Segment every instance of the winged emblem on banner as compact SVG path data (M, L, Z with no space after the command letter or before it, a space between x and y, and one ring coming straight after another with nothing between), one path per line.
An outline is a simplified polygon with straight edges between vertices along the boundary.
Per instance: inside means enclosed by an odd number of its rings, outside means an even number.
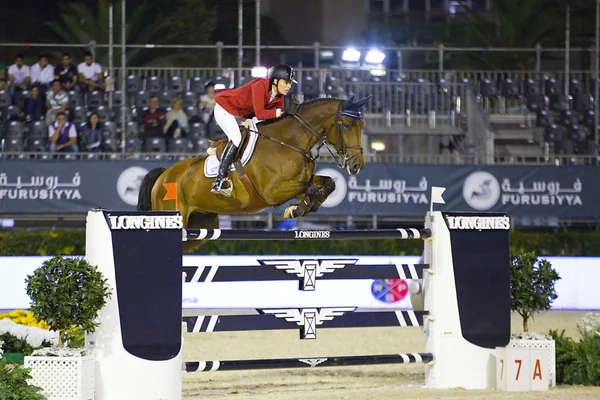
M301 309L261 309L259 312L272 315L278 318L282 318L289 322L295 323L300 326L303 326L309 315L314 315L314 319L315 325L321 325L325 321L333 320L337 316L341 316L348 312L353 312L357 307L332 307L330 308L307 308Z
M342 269L348 265L355 265L359 259L339 259L305 260L291 259L289 260L258 260L264 265L271 266L284 271L290 274L294 274L300 278L305 278L308 270L309 271L315 270L315 277L322 277L325 273L330 273L338 269Z

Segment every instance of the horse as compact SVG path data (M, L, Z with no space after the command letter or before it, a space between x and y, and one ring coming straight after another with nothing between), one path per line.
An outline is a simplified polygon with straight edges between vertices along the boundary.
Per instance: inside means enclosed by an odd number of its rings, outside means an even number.
M299 202L286 208L284 218L291 219L299 218L318 211L321 205L335 189L335 181L329 176L314 175L319 149L324 146L332 153L339 168L346 169L349 174L356 175L365 167L361 137L364 123L360 109L370 100L371 96L355 101L353 96L347 100L320 98L297 104L295 112L286 113L280 118L257 123L254 132L257 136L252 155L244 166L240 160L250 135L250 129L242 127L243 141L229 173L232 183L231 198L211 193L212 178L207 177L204 170L209 155L180 160L168 168L157 168L149 171L143 179L139 190L137 210L142 211L179 211L182 217L184 229L217 229L219 225L218 214L254 214L271 207L275 207L296 198ZM226 143L226 139L212 145L208 152L216 155L219 160ZM184 242L185 250L201 245L206 241ZM317 146L317 155L313 156L312 150Z

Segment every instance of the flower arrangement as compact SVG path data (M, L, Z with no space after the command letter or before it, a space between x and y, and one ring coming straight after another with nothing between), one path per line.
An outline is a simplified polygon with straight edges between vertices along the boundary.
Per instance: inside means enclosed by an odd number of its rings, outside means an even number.
M42 320L37 320L34 316L32 312L25 310L15 310L7 314L0 313L0 320L9 319L18 324L29 326L37 327L42 329L49 330L50 328L46 321Z
M58 333L35 326L29 326L16 323L9 319L2 319L0 322L0 339L2 344L0 347L4 352L11 353L23 353L26 355L32 354L34 350L40 347L45 347L55 345L58 341Z
M523 340L552 340L552 336L544 334L535 332L522 332L520 333L512 334L510 339Z
M588 313L583 316L581 323L577 325L579 329L582 334L588 333L593 335L600 336L600 313Z

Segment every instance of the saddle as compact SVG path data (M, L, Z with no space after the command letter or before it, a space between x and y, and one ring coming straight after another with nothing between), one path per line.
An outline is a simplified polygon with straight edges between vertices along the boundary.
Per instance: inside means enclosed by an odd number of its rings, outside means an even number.
M220 162L223 152L227 144L229 139L225 138L226 139L209 139L210 145L206 152L210 155L215 155ZM245 149L248 144L250 136L250 130L244 126L240 126L241 137L241 141L236 155L233 161L233 165L234 164L240 161Z

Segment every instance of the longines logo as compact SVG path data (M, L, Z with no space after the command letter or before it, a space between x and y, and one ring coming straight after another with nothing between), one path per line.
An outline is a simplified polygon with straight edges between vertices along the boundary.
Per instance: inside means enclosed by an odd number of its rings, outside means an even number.
M299 362L302 362L311 366L311 367L315 367L320 364L328 360L326 359L328 358L312 358L310 359L298 359Z
M341 316L348 312L353 312L357 307L333 307L331 308L313 308L275 309L262 309L257 311L262 314L270 314L278 318L283 318L288 322L295 323L303 328L301 332L301 339L316 339L316 325L323 325L323 322L332 320L337 316Z
M456 217L448 216L447 218L449 229L470 230L510 230L510 218L505 216L501 217L479 217L475 216L471 217Z
M308 259L304 260L292 259L286 260L258 260L262 265L275 267L277 269L283 270L289 274L293 274L302 279L302 283L301 290L310 291L315 291L315 277L322 277L324 274L333 272L338 269L341 269L347 266L356 264L359 259L330 259L314 260Z
M330 232L328 231L295 231L295 238L298 239L326 239L330 238Z
M130 230L134 229L145 230L168 229L183 229L182 217L180 215L158 216L128 216L107 216L110 224L110 228L114 230Z

